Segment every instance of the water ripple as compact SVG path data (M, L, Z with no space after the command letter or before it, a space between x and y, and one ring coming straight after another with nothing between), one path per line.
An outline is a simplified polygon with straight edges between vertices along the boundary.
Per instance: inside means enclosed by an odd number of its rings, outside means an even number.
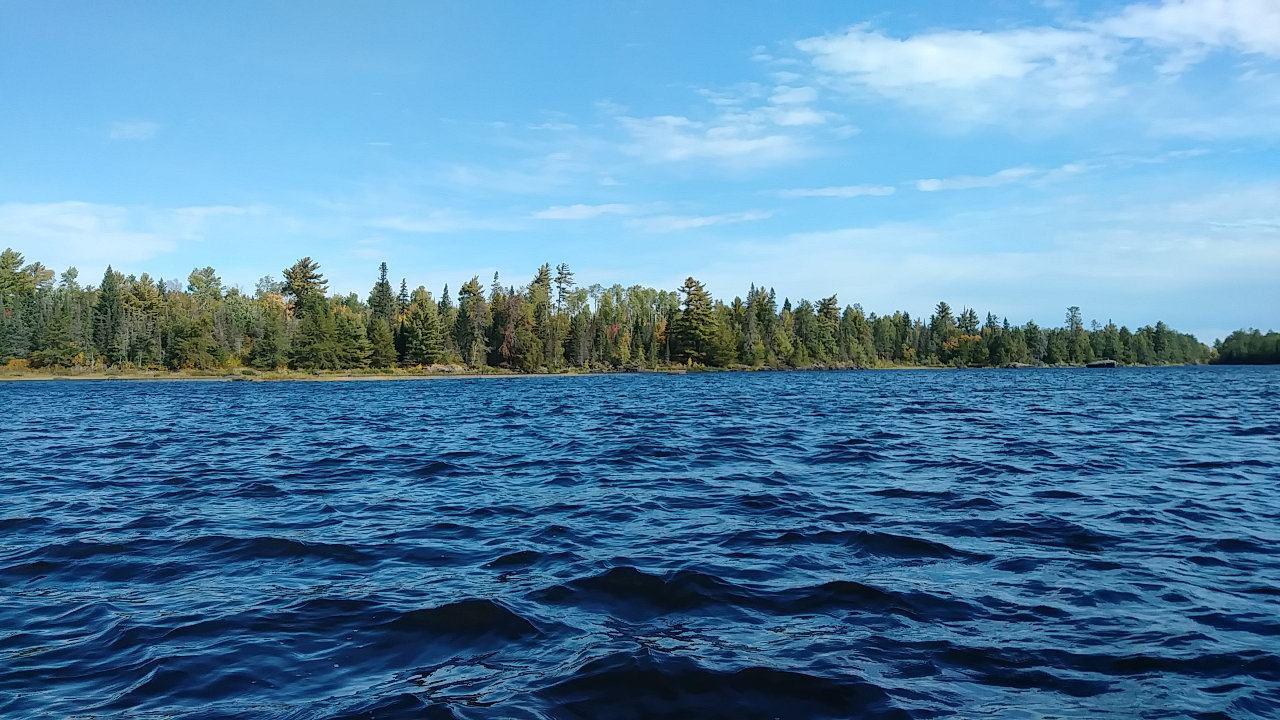
M1036 717L1269 718L1280 716L1280 420L1274 367L1033 371L784 373L351 383L50 382L0 385L7 421L0 425L5 502L0 507L0 716L29 718L846 718Z

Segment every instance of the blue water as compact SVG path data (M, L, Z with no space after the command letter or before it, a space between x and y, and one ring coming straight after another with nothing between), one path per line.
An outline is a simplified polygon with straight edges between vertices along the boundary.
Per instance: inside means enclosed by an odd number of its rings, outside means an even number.
M0 716L7 718L934 718L1272 718L1280 716L1280 368L1155 369L713 374L310 383L49 382L0 384Z

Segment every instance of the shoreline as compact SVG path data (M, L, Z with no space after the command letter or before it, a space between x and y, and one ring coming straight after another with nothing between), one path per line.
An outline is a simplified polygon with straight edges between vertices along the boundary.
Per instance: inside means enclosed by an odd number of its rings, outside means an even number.
M469 371L428 371L409 373L351 373L336 371L309 373L289 371L283 372L229 372L221 374L192 374L182 371L157 371L123 372L92 371L71 373L44 373L31 371L6 373L0 369L0 382L99 381L252 382L340 382L487 379L568 377L589 377L609 375L665 375L743 373L779 373L838 371L844 372L863 371L993 370L1058 370L1085 369L1084 365L957 368L950 366L895 365L870 368L815 367L811 368L686 368L680 365L665 369L627 370L603 370L525 373L502 371L491 372ZM1173 367L1169 366L1120 366L1114 369L1129 367Z

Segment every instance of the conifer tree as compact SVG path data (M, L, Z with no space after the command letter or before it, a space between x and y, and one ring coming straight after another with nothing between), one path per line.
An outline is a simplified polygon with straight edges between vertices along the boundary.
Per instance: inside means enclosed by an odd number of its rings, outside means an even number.
M290 349L290 364L293 368L311 370L336 369L341 368L343 360L334 312L322 297L319 301L309 302L307 311L300 322Z
M674 330L677 356L687 361L697 363L705 362L707 353L715 331L712 301L703 284L689 276L679 290L684 295L681 313L677 316Z
M109 265L105 272L93 313L93 338L97 352L105 356L107 365L117 365L125 360L125 355L122 338L124 307L119 288L118 276Z
M319 308L324 302L324 294L327 289L327 282L319 271L319 264L312 261L310 257L304 257L292 266L284 270L283 294L295 298L293 307L295 316L302 317L313 307Z
M478 281L478 276L474 276L459 290L459 305L457 321L454 329L455 337L464 360L469 365L473 367L483 364L486 360L487 347L484 340L490 319L489 309L483 294L483 287Z
M386 262L381 262L379 270L379 278L371 289L368 301L368 305L371 317L382 322L390 328L396 315L396 299L393 294L392 287L388 279L388 268Z
M560 263L556 268L557 273L555 278L556 292L556 307L559 312L564 312L565 305L569 292L574 288L573 273L567 263Z
M410 302L410 298L406 279L402 278L400 285L399 292L396 298L396 313L398 317L402 317L407 312Z
M398 357L393 333L386 323L371 317L369 324L369 334L368 341L370 345L370 352L369 363L372 368L389 368L395 365Z
M441 361L443 346L437 306L425 292L420 299L411 303L405 322L405 365L430 365Z
M343 308L341 312L335 313L335 338L337 346L338 362L338 369L364 368L369 366L372 352L372 346L368 338L366 329L362 326L357 317Z

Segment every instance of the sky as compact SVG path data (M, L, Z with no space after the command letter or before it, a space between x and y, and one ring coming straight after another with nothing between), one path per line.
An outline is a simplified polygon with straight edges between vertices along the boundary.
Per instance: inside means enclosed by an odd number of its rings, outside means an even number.
M226 285L248 289L307 255L317 261L334 291L367 295L384 260L394 281L455 290L471 276L524 286L543 263L568 263L579 283L674 288L693 275L719 300L743 296L754 282L794 301L835 295L870 312L928 315L939 300L1024 323L1061 326L1068 306L1080 306L1085 319L1139 327L1161 320L1208 343L1239 327L1280 328L1280 3L1275 0L1176 0L1125 3L1060 0L782 1L638 0L352 2L235 0L199 3L8 0L0 4L0 244L59 271L75 265L83 283L97 284L106 268L184 281L193 268L213 266Z

